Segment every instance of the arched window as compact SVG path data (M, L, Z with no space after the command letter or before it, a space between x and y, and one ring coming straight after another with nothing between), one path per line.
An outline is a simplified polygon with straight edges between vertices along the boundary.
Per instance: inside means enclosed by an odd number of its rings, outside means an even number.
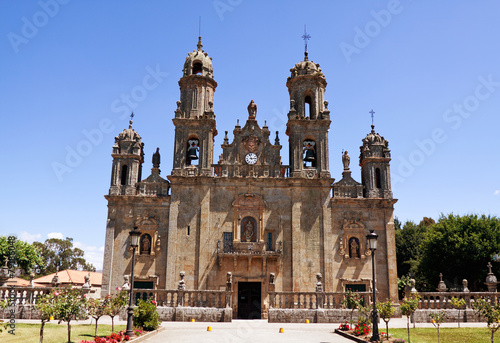
M304 167L315 167L316 165L316 158L315 141L311 140L305 140L303 143L303 157Z
M305 97L304 104L304 116L311 118L309 119L314 119L311 112L312 104L312 100L310 96L309 95Z
M127 183L128 170L128 166L127 165L123 165L121 169L120 181L121 185L126 185Z
M355 237L351 237L349 240L349 248L348 246L349 252L349 257L352 258L360 258L360 248L359 239Z
M151 236L148 234L143 234L140 239L140 254L149 255L151 254L151 247L152 243Z
M376 168L375 171L376 184L376 188L382 188L381 176L380 169L381 168Z
M256 242L257 236L257 225L256 220L252 217L245 217L241 222L241 241L244 242Z
M187 149L186 164L189 165L197 165L199 159L198 155L199 149L199 140L195 138L192 138L188 140L187 145Z
M192 74L202 74L202 66L203 66L201 62L199 61L194 61L193 63Z

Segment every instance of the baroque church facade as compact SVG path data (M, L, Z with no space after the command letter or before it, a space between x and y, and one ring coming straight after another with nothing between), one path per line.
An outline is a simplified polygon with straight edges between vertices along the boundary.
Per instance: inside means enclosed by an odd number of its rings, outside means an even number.
M225 289L227 271L233 275L233 314L239 317L249 299L265 317L269 305L268 290L270 274L275 273L275 291L315 292L316 273L321 273L324 292L343 292L348 289L363 291L371 290L372 263L366 235L372 230L379 236L375 257L378 298L397 301L397 280L393 206L396 201L392 195L390 177L390 152L387 141L373 129L362 140L359 159L362 180L360 184L351 177L349 154L344 153L342 179L336 183L330 174L328 136L331 120L324 94L327 83L319 65L309 60L307 51L303 60L293 67L286 83L291 98L286 129L289 147L289 165L283 165L280 154L281 145L278 133L272 134L266 125L261 126L257 119L257 106L252 100L248 106L248 118L244 124L235 126L231 143L225 130L220 158L214 163L214 138L218 134L213 106L216 87L211 59L203 49L200 36L196 50L188 54L179 83L181 96L174 114L175 138L172 171L166 179L160 176L160 157L158 149L153 156L151 175L142 179L144 156L142 139L131 125L115 138L112 155L111 185L107 196L108 205L102 289L103 295L113 292L131 272L132 252L129 246L129 232L136 227L141 233L135 260L134 288L155 289L176 289L181 271L185 272L185 289L202 290Z

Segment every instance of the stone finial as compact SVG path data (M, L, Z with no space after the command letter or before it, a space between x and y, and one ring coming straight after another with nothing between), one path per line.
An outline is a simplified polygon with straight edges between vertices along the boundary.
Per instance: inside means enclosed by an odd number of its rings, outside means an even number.
M231 272L227 272L226 277L226 290L227 292L231 292L232 290L232 274Z
M229 144L228 137L228 131L225 131L224 142L222 143L226 145Z
M323 292L322 281L322 275L321 273L317 273L316 276L317 281L316 286L316 292Z
M496 292L497 290L497 284L500 282L497 282L497 277L493 274L492 270L492 266L491 262L488 262L487 266L489 271L486 277L486 281L485 284L487 285L489 293L490 292Z
M440 281L438 285L437 291L442 292L448 291L447 290L447 288L445 283L442 278L443 278L443 274L441 273L439 274L440 280Z
M417 291L415 287L415 283L416 283L415 279L411 278L409 281L410 285L410 293L412 294L417 293Z
M274 145L280 145L279 135L279 131L276 131L276 136L275 140Z
M124 275L123 278L124 278L124 282L121 288L126 291L130 290L130 276L128 275Z
M248 119L255 119L256 117L257 110L257 106L252 99L247 108L249 115Z
M82 286L83 289L90 289L91 285L90 280L90 273L88 273L88 274L84 276L84 284Z
M180 273L180 278L181 278L178 284L178 290L182 290L182 291L186 289L185 283L184 279L185 273L186 272L182 271Z
M462 292L470 292L470 290L468 288L468 283L467 279L463 279L462 282Z
M348 171L349 170L350 158L348 154L348 153L347 149L343 154L342 157L342 161L344 169L344 171Z

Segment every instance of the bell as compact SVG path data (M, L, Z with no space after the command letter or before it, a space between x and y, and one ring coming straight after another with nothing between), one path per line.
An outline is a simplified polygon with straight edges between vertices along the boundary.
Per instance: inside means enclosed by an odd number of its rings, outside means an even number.
M192 147L188 149L188 153L187 158L190 160L198 160L197 151L196 147Z
M307 162L314 162L315 160L315 156L314 152L310 149L308 149L305 154L304 161Z

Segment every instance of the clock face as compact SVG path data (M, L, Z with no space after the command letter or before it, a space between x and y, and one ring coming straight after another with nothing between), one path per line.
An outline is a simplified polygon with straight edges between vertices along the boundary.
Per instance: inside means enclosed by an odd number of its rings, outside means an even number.
M257 155L253 153L248 153L245 157L246 164L247 163L252 165L255 164L257 161Z

